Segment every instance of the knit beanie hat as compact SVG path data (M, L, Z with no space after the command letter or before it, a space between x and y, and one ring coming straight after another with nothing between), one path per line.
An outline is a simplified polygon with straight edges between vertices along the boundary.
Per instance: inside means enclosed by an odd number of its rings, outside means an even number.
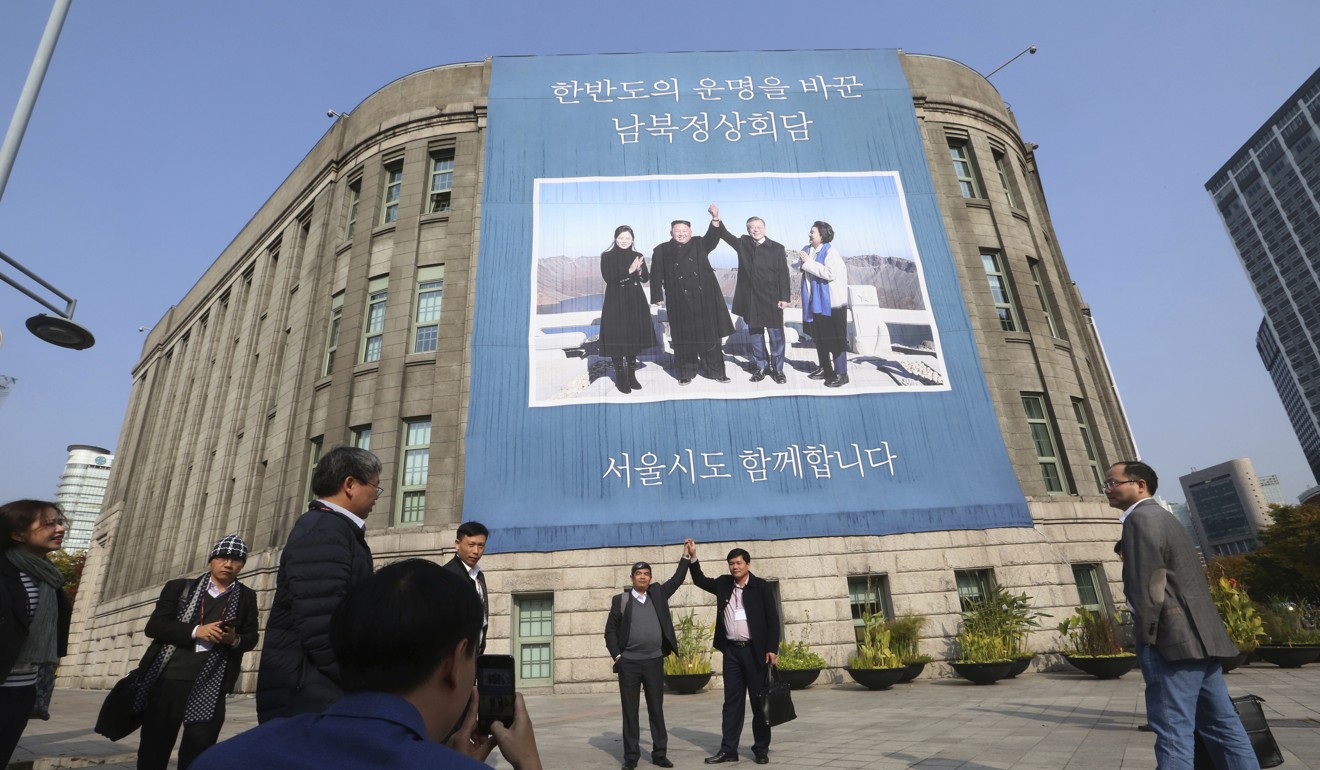
M218 541L209 555L208 560L220 557L227 557L240 559L246 561L249 549L246 543L236 534L230 534Z

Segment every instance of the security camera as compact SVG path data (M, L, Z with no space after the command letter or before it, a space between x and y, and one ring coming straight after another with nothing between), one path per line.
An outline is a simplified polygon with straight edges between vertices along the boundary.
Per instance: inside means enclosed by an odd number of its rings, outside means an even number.
M332 109L327 109L326 114L328 118L334 118L336 115L335 111Z

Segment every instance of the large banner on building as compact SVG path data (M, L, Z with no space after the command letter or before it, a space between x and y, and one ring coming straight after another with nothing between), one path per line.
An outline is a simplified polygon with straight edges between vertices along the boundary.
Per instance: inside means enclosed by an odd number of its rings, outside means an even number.
M931 180L908 87L895 50L653 54L499 58L492 63L467 447L464 515L499 530L492 551L539 551L711 540L771 539L1032 525L990 403ZM782 363L776 353L778 333L782 318Z

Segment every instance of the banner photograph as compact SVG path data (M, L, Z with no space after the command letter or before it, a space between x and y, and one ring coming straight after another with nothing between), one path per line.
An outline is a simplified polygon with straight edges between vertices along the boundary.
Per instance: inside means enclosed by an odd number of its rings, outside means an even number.
M717 540L770 539L1032 526L991 403L932 182L908 85L895 50L637 54L495 58L491 66L465 463L464 516L499 530L491 551L544 551Z
M533 406L707 398L748 398L794 395L817 396L949 388L939 349L938 330L929 306L899 177L894 171L850 174L769 174L594 178L536 180L528 402ZM722 342L728 384L700 376L682 384L682 371L675 363L668 307L652 303L659 284L654 256L670 238L674 219L688 220L692 241L710 240L707 260L734 330ZM843 261L848 275L828 283L842 301L850 386L833 388L809 375L818 368L818 348L802 309L803 288L811 296L811 280L801 263L810 253L810 229L819 220L835 231L828 250ZM768 280L739 262L738 241L754 218L761 224L768 262ZM751 299L741 315L731 310L740 291L753 297L759 288L766 292L774 330L783 335L783 353L757 356L756 342L764 349L767 321ZM622 393L612 358L635 355L632 372L646 387ZM624 225L632 241L628 250L615 249L614 232ZM726 222L713 227L708 209L714 202ZM769 367L785 377L748 378ZM636 272L626 269L640 257ZM787 307L778 308L780 290Z

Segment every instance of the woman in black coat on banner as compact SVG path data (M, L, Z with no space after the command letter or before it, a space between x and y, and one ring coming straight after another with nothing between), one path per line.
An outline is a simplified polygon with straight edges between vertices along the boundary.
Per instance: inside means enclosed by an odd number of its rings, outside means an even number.
M626 394L642 387L636 376L638 353L656 345L653 323L643 284L649 280L649 272L642 255L633 248L635 236L630 226L622 225L615 229L613 246L601 254L600 269L606 285L600 325L599 347L601 355L611 358L615 372L615 382L619 391Z

